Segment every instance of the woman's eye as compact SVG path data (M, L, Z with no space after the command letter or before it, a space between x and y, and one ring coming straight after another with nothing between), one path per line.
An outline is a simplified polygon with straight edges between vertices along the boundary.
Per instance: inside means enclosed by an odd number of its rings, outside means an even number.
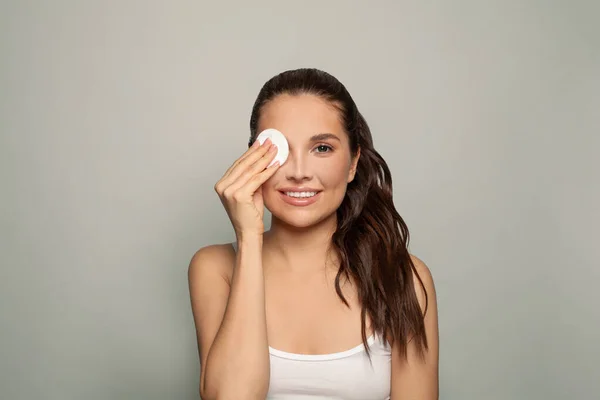
M317 152L319 153L323 153L331 151L333 149L329 146L325 145L320 145L316 147Z

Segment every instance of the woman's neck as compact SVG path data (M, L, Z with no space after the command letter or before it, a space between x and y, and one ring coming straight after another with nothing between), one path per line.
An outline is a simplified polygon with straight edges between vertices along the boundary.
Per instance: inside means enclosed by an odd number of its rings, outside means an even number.
M335 213L332 217L308 228L295 228L273 217L270 230L264 233L264 249L273 257L279 260L277 264L293 272L305 272L323 270L326 264L329 267L333 266L337 268L337 258L330 250L332 236L338 226Z

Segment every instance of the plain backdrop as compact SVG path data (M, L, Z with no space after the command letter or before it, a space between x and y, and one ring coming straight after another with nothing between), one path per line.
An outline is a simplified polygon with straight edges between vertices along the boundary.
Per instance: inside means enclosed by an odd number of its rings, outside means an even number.
M411 252L424 260L432 272L438 292L440 336L440 398L446 400L513 400L592 399L600 393L599 245L600 233L600 4L594 1L300 1L0 1L0 399L198 399L199 366L187 284L187 268L192 255L203 245L233 241L232 227L212 187L225 170L246 148L250 110L262 83L282 70L313 66L332 73L346 85L372 128L375 145L392 169L395 203L411 230Z

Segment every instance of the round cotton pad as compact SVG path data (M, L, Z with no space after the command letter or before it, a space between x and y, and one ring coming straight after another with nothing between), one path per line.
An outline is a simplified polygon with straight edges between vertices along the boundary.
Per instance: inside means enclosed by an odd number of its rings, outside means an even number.
M270 128L262 131L257 137L257 139L260 143L262 145L267 138L270 138L273 144L277 146L277 154L269 166L273 164L277 161L279 161L280 165L283 165L287 159L289 154L289 146L287 141L284 135L279 131L275 129Z

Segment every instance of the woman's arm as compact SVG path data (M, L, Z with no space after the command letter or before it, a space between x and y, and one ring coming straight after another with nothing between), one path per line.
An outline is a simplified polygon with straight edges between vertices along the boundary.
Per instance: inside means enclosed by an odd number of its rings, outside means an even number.
M413 262L426 289L428 305L424 320L427 340L429 349L425 351L425 358L421 359L418 355L412 342L408 344L406 361L401 359L396 348L392 350L391 400L437 400L439 396L439 381L438 376L439 346L437 302L434 283L428 267L417 257L411 256ZM415 276L414 283L417 296L422 310L425 310L425 294L419 281Z
M241 236L238 241L238 250L233 263L230 246L221 245L209 246L199 250L192 258L189 269L189 280L192 308L197 334L201 368L200 385L201 398L207 400L216 399L223 400L264 399L267 393L269 384L269 358L267 336L264 285L264 278L262 266L262 235ZM231 264L235 265L231 274Z

